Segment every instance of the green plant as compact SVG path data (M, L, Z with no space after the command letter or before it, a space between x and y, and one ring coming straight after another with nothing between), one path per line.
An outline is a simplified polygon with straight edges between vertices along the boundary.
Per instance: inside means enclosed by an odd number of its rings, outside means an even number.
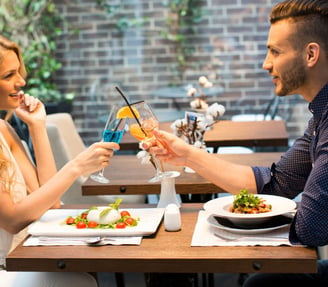
M22 50L23 56L27 71L27 84L23 91L39 98L44 102L53 102L65 100L72 100L73 94L64 95L58 90L53 80L53 74L61 68L62 64L55 58L54 54L56 47L55 38L62 33L61 26L63 21L52 0L1 0L0 15L0 27L3 35L12 40L18 42Z
M116 19L115 24L115 28L116 28L121 32L129 28L134 27L142 26L148 18L146 17L140 17L130 18L123 15L122 16L121 10L121 6L125 4L122 0L120 4L108 4L109 0L97 0L96 2L99 7L103 10L111 17Z
M175 46L176 56L176 65L172 68L177 80L180 84L183 80L184 73L188 67L188 58L196 51L193 47L189 45L188 37L185 35L190 35L194 34L193 26L201 21L202 17L204 13L200 6L201 2L200 0L167 0L162 4L170 9L169 15L166 20L167 29L161 32L161 35L167 40L171 42Z

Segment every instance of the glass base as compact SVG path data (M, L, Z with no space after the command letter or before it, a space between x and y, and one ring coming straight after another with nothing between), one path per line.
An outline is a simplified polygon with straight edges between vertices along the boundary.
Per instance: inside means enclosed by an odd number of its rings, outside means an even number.
M161 178L167 178L176 177L180 176L180 172L176 171L168 171L164 172L160 172L160 173L156 175L147 182L149 182L153 183L155 182L159 182L163 179Z
M90 176L91 179L100 183L108 183L111 181L105 177L101 174L94 174Z

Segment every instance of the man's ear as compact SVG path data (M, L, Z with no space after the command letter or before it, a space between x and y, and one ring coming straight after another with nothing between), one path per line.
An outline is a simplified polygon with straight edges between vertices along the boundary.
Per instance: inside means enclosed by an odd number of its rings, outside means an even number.
M320 48L321 48L319 44L315 42L312 42L307 45L306 50L307 55L306 60L309 67L312 67L318 62L320 54Z

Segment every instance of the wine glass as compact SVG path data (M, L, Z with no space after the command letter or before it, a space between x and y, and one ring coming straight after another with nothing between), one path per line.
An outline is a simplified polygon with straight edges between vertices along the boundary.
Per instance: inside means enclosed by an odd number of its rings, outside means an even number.
M150 107L145 101L141 101L130 105L136 117L128 119L129 125L129 131L131 135L141 142L140 146L142 149L147 150L151 147L153 141L157 141L153 134L153 130L159 127L159 123L157 118ZM156 169L156 173L154 177L149 180L149 182L157 182L166 177L177 177L180 173L176 171L165 171L164 169L163 162L159 161L156 156L150 153L150 161Z
M120 143L124 133L126 125L126 118L118 118L117 115L118 110L119 112L119 107L115 105L111 108L106 124L102 133L102 141L107 142L111 142ZM96 174L93 174L89 177L95 181L102 183L109 183L110 181L109 179L104 176L104 168Z

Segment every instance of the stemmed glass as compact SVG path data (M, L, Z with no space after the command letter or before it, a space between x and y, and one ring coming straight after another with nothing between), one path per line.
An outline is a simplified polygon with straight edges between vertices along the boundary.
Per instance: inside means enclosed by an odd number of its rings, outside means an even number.
M158 120L151 108L145 101L141 101L136 103L131 104L131 107L134 111L136 118L128 118L129 126L129 131L131 135L141 142L141 149L147 150L152 144L152 142L156 140L153 134L153 130L159 126ZM175 177L179 175L179 173L175 171L164 171L164 167L162 162L157 159L156 156L150 153L150 160L156 170L155 176L148 181L151 182L159 182L162 178L169 177Z
M107 142L111 142L120 143L121 140L125 131L126 123L126 118L118 118L117 115L118 110L119 112L119 107L116 105L112 106L112 107L108 117L107 120L106 124L102 133L102 141ZM102 183L109 183L110 181L109 179L104 176L104 168L96 174L93 174L89 177L95 181Z

